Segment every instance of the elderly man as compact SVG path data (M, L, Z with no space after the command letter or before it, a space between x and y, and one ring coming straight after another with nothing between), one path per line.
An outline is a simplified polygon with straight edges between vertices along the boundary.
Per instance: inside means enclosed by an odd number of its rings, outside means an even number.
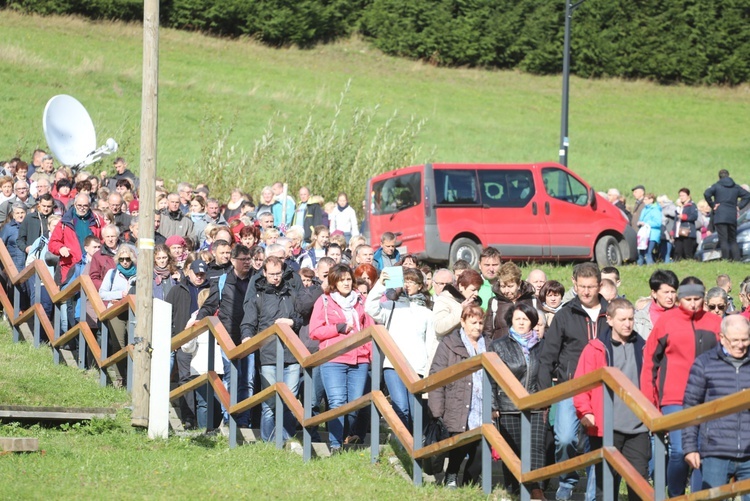
M162 212L161 230L161 234L168 238L174 235L180 236L184 238L193 238L193 223L190 217L184 215L180 209L180 196L176 193L170 193L167 198L168 202L167 208Z
M122 197L119 193L115 192L109 195L108 200L110 209L114 216L114 220L113 223L118 227L120 234L128 230L130 225L130 215L122 211Z
M638 229L638 223L640 219L640 215L645 205L644 203L645 189L644 185L636 185L632 190L633 197L635 198L635 203L632 212L630 223L633 228L637 231Z
M68 273L74 265L80 262L82 258L85 238L91 234L100 239L103 223L101 218L90 210L90 198L84 194L76 196L73 207L67 211L51 234L48 248L49 252L60 257L59 264L60 274L59 283L64 284L67 280Z
M177 188L180 202L180 206L179 208L182 213L187 215L190 210L190 203L192 199L193 193L193 186L189 183L183 182L178 184Z
M731 480L740 481L750 478L750 414L747 410L712 420L700 426L692 426L683 430L683 450L687 464L691 467L702 471L702 488L707 489L727 484ZM720 346L699 356L691 367L684 398L684 407L689 408L733 394L742 389L750 387L750 358L747 351L750 346L750 322L740 315L728 315L721 323ZM750 495L742 495L743 501L750 501Z
M447 285L453 285L454 281L454 277L452 272L449 269L443 268L436 271L433 275L433 287L434 297L439 296Z
M120 245L119 241L120 231L118 227L114 224L110 224L101 229L101 238L102 244L99 250L93 255L89 270L89 275L96 288L99 289L107 272L116 267L115 257Z

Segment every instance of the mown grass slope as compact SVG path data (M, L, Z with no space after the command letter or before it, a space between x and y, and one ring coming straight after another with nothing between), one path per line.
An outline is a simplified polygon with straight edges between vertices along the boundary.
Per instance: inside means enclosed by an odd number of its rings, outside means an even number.
M430 120L418 139L427 161L522 162L557 159L560 115L560 76L538 77L515 72L437 68L418 62L384 56L356 39L305 50L268 48L247 40L225 40L163 28L160 42L159 175L176 180L184 176L178 168L200 160L201 148L212 146L210 134L200 135L203 119L235 124L233 139L249 151L273 115L277 127L299 128L311 112L316 119L329 120L339 95L349 78L353 81L347 104L370 108L380 104L382 122L396 110L404 117L413 115ZM570 166L603 191L614 185L626 192L637 183L645 183L648 189L674 196L681 185L700 192L713 181L719 168L729 168L739 183L749 177L747 131L750 127L750 93L747 86L735 88L667 87L644 82L573 79L571 83L570 128ZM7 78L0 92L0 110L5 125L0 132L0 156L10 156L18 149L25 153L44 142L40 118L46 101L57 93L76 95L91 112L101 141L111 135L121 141L122 153L134 165L138 164L142 37L141 25L29 16L3 11L0 17L0 69Z

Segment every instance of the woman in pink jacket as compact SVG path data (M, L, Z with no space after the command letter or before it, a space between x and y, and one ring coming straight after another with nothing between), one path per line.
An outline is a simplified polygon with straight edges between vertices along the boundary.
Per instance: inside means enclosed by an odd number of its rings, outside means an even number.
M310 338L319 341L321 350L373 324L371 317L364 312L364 301L358 292L353 288L354 282L353 272L347 265L339 264L329 270L327 291L316 301L310 322ZM321 376L325 389L330 409L335 409L362 396L367 384L371 358L371 342L337 357L321 366ZM337 418L329 423L331 453L340 452L342 443L359 443L365 432L357 430L355 425L358 411L346 415L350 435L343 441L344 417Z

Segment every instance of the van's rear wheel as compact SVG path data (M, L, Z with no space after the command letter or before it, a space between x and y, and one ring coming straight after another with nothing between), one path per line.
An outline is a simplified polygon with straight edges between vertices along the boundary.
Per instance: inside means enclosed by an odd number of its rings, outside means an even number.
M451 246L450 251L450 265L453 265L457 260L462 259L470 263L471 267L474 268L478 267L479 261L479 257L481 253L481 246L474 241L468 238L463 237L455 240Z
M620 266L623 262L620 246L615 238L611 236L604 236L596 243L595 250L595 256L598 266L601 268L608 266Z

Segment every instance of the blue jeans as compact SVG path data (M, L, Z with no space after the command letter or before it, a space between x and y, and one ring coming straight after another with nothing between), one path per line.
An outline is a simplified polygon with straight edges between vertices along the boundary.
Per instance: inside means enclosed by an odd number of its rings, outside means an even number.
M238 393L237 402L247 399L254 394L255 358L255 354L252 353L239 361L238 378ZM231 362L222 350L222 357L224 368L224 372L223 383L228 392L230 388L231 376ZM240 413L235 417L238 427L248 428L250 423L250 410ZM223 409L224 417L224 421L227 422L229 418L229 414L227 409Z
M330 409L335 409L362 396L366 386L370 363L363 363L356 365L329 362L321 365L321 374ZM329 434L331 447L340 447L343 441L344 425L344 417L342 416L329 422ZM357 412L353 412L346 416L350 431L354 429Z
M750 459L738 460L715 457L706 457L701 459L702 483L702 488L705 489L721 486L728 483L733 476L737 482L739 481L750 478ZM750 501L750 495L746 494L741 497L742 501Z
M555 455L557 463L576 457L577 453L578 438L580 423L577 417L572 398L568 398L557 403L554 428L555 442ZM567 487L573 490L579 479L578 473L574 471L560 476L559 481L560 487Z
M203 384L195 390L195 396L196 418L198 428L205 429L208 425L208 406L207 393L208 389L207 384ZM214 417L213 426L218 427L219 423Z
M268 442L274 440L275 436L275 415L276 397L273 396L262 403L261 427L261 439ZM288 387L292 394L296 396L298 392L300 379L300 363L289 364L284 366L284 382ZM286 440L294 435L296 428L297 422L294 416L288 408L284 404L283 411L283 439ZM276 365L261 365L261 390L271 386L277 382L276 377Z
M667 468L667 488L669 497L679 496L684 494L686 490L686 485L688 480L689 466L685 461L682 446L682 430L669 431L669 446ZM694 470L690 479L691 491L694 492L701 490L702 480L700 470ZM683 410L683 405L667 405L662 407L661 411L663 415L668 415Z
M412 411L410 394L394 369L386 368L383 373L384 379L390 395L392 407L404 425L410 430L412 429L411 423L413 414Z
M672 256L671 258L673 247L673 243L665 238L665 239L660 242L659 255L660 259L665 263L672 263Z
M637 265L643 265L645 259L645 264L654 264L653 256L653 252L657 244L657 242L653 240L649 240L649 244L647 250L641 250L643 249L638 250L638 254Z

